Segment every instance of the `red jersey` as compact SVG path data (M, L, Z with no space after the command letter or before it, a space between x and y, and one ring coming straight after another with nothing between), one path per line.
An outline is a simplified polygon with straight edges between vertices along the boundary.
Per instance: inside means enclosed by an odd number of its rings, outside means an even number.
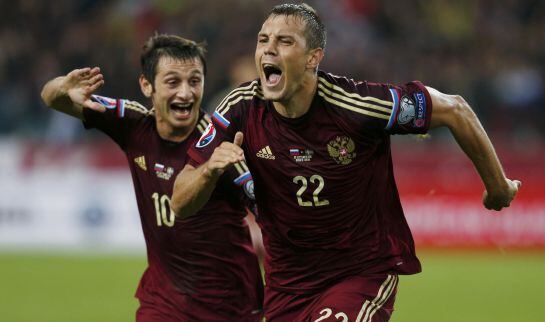
M170 208L170 198L176 177L187 161L187 150L203 134L210 133L210 128L206 129L209 118L201 111L196 127L187 139L180 143L163 140L158 134L153 110L148 110L138 103L125 100L117 100L93 95L94 100L107 107L106 112L102 113L84 108L85 128L97 128L112 138L126 154L131 172L142 226L147 248L148 267L141 280L136 295L140 300L159 306L168 314L182 315L181 320L222 320L229 321L234 317L242 318L258 311L261 307L262 293L261 276L257 259L253 249L248 227L244 219L247 213L245 206L249 204L240 186L250 187L251 178L245 163L232 170L237 174L227 174L222 177L210 200L198 214L185 220L176 219ZM212 312L211 316L191 316L192 307L184 296L202 304Z
M256 201L259 211L258 222L261 226L267 255L265 266L267 286L285 292L302 293L322 290L343 278L359 274L378 273L411 274L419 272L422 268L415 254L413 239L402 210L394 178L390 148L390 134L413 133L425 133L429 128L432 106L429 94L424 86L417 81L401 86L356 81L319 71L317 90L308 112L299 118L286 118L277 113L271 101L264 100L259 80L244 84L230 93L220 104L211 119L218 133L213 143L201 148L194 147L188 151L194 165L205 162L216 146L224 140L232 141L235 133L240 130L244 135L243 146L246 160L254 179Z

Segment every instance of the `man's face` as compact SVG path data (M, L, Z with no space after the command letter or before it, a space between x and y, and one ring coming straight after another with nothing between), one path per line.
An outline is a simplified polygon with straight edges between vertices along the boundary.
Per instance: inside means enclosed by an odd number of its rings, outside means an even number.
M305 24L300 18L289 16L279 15L281 16L270 16L264 23L258 35L255 57L256 65L261 82L265 98L275 101L282 101L289 100L292 96L301 86L309 57L309 53L306 40L304 36Z
M154 82L154 90L151 95L153 105L156 110L157 121L163 123L169 127L174 131L185 130L186 127L194 126L198 117L204 88L204 75L202 62L197 58L185 60L181 60L170 57L161 57L157 66L156 74Z

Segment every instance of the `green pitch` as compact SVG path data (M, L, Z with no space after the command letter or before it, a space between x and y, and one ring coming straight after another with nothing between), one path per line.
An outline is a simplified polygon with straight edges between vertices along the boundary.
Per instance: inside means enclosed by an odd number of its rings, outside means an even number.
M419 275L401 277L398 296L392 322L521 322L543 321L545 314L545 254L458 253L444 251L440 252L419 252L425 271ZM133 296L140 276L146 266L144 257L117 256L113 255L100 256L0 254L0 321L27 322L43 321L60 322L99 321L103 322L133 321L137 303Z

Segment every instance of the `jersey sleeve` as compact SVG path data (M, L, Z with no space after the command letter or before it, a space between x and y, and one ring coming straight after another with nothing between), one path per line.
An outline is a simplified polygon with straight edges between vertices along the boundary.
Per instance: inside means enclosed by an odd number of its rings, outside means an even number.
M392 105L391 113L385 128L386 131L391 134L423 134L428 132L431 121L432 109L432 103L430 95L425 86L420 81L414 81L401 86L389 86L389 90L391 95Z
M242 131L243 118L244 118L242 111L245 107L247 100L243 99L255 94L252 86L255 82L245 85L234 90L222 100L212 115L210 123L196 144L187 151L190 158L189 164L196 167L204 163L210 158L216 147L225 141L233 141L235 135L238 131Z
M149 111L142 105L137 102L121 99L117 99L96 95L92 95L91 99L96 102L102 105L106 108L106 112L100 112L87 108L82 109L84 118L83 124L86 129L95 128L105 133L111 138L123 149L125 149L130 132L134 127L137 122L147 115Z
M430 96L425 86L417 80L400 86L362 81L357 81L344 77L320 72L317 92L324 100L344 113L348 113L347 119L354 123L357 130L362 133L382 135L387 134L422 134L428 131L431 119L432 105Z

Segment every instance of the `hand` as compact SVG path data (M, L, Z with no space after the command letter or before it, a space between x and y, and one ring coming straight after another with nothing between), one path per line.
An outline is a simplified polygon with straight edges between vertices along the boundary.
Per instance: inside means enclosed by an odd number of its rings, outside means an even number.
M507 186L506 190L500 193L489 194L488 191L485 190L483 194L483 203L486 208L490 210L494 210L498 211L505 207L509 207L511 202L515 197L521 184L521 182L517 180L506 179Z
M216 148L208 161L205 169L206 173L212 177L218 177L225 172L225 170L236 163L240 162L244 160L244 153L241 147L243 140L243 135L241 132L237 132L233 142L224 142Z
M100 68L95 67L93 68L86 68L73 70L65 76L62 82L62 90L74 104L85 108L89 108L101 112L105 112L106 108L100 104L91 100L91 94L104 84L103 76L100 72Z

